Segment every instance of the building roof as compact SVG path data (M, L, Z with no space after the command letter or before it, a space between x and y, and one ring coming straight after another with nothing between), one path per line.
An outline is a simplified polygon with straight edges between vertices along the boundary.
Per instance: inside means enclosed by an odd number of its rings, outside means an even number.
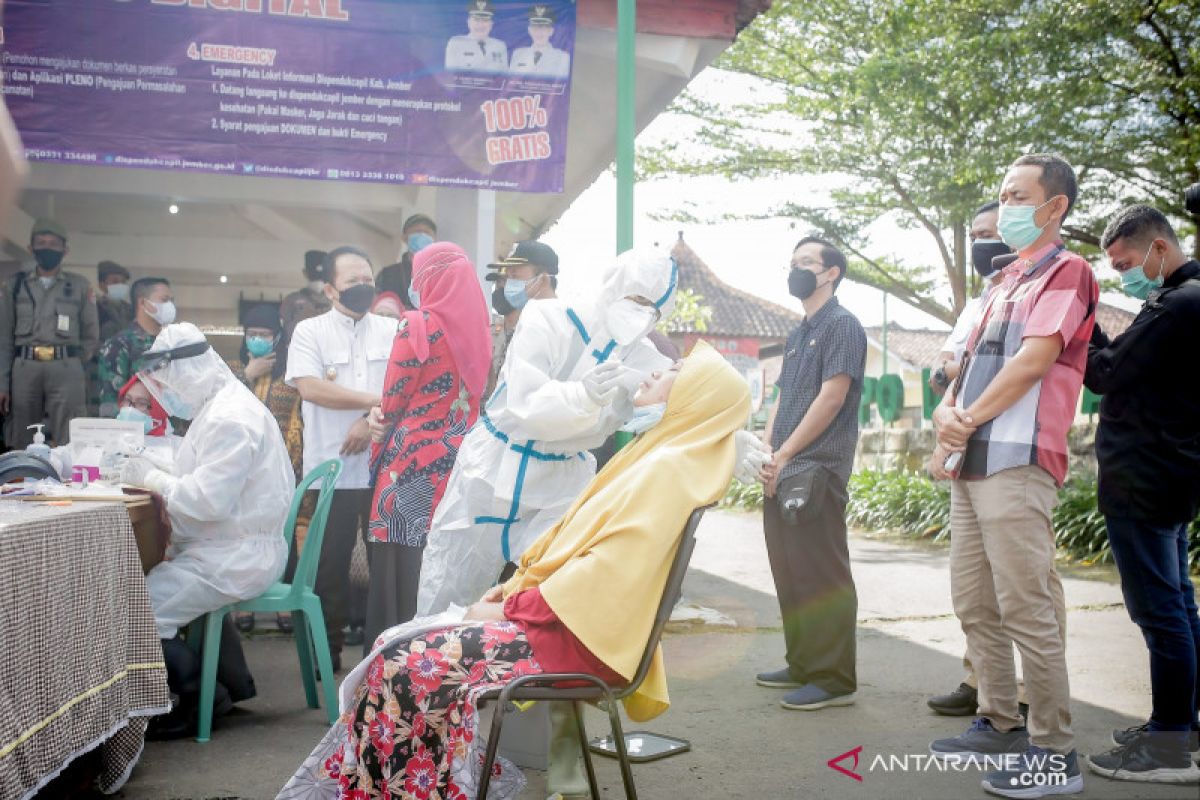
M712 310L704 335L768 339L785 339L802 319L801 315L786 308L735 288L721 281L684 240L682 232L671 252L679 267L678 289L687 289L702 298L701 303ZM671 333L700 333L690 325L681 325L672 328Z
M947 331L924 329L908 329L893 323L888 325L888 354L893 354L918 369L934 365L948 335ZM1100 301L1096 314L1097 322L1109 337L1114 337L1125 331L1133 321L1136 314ZM868 338L881 346L882 342L882 329L879 325L864 328Z
M926 329L908 329L891 322L888 326L888 346L889 356L898 357L918 370L935 363L949 332ZM882 326L870 326L865 328L866 335L871 342L882 345Z

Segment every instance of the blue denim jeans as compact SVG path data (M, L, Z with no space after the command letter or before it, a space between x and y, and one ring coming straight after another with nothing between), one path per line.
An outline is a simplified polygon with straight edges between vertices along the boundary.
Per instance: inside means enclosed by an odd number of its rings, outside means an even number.
M1188 524L1160 525L1138 520L1110 516L1105 518L1110 544L1120 575L1125 604L1132 621L1139 626L1149 649L1152 697L1151 731L1184 731L1197 728L1197 705L1200 700L1200 677L1197 670L1200 657L1200 626L1194 589L1188 573Z

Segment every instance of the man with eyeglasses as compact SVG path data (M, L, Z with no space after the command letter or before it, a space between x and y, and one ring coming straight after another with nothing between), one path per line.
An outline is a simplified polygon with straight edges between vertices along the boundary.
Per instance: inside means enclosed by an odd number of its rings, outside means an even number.
M791 689L781 700L783 708L808 711L854 703L856 687L856 592L850 567L845 516L847 490L858 433L858 410L864 375L867 343L865 332L857 317L841 306L833 294L848 270L845 256L831 242L807 236L794 247L788 275L789 292L803 303L805 318L787 339L779 385L779 402L771 411L764 436L773 450L773 461L764 468L764 534L784 628L786 667L757 675L759 686Z

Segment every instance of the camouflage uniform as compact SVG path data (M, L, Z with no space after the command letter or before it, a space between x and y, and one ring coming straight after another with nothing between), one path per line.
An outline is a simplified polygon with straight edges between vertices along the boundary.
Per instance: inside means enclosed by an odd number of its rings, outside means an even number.
M132 304L128 302L114 299L105 295L97 295L97 308L100 326L100 341L105 342L119 333L131 324L134 319L134 310Z
M118 394L134 373L136 362L153 344L156 337L143 329L135 320L131 325L105 342L100 349L98 356L99 410L101 417L115 417L118 410Z

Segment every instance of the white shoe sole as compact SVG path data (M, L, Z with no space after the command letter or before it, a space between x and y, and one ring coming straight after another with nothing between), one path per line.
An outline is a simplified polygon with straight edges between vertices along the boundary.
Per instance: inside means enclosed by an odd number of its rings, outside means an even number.
M1081 774L1070 777L1063 785L1034 787L994 786L987 780L982 780L982 786L985 791L996 795L1019 800L1035 800L1043 797L1060 795L1077 794L1083 791L1083 779Z
M805 704L792 704L781 699L780 704L783 708L791 710L812 711L818 710L829 707L840 707L853 705L856 700L855 693L833 697L827 700Z
M1146 771L1132 771L1124 769L1108 769L1097 765L1087 758L1088 767L1095 773L1114 780L1166 784L1195 784L1200 783L1200 768L1191 762L1188 768L1165 768Z
M795 689L800 688L806 684L793 682L773 681L769 681L756 678L756 685L767 688L772 688Z

